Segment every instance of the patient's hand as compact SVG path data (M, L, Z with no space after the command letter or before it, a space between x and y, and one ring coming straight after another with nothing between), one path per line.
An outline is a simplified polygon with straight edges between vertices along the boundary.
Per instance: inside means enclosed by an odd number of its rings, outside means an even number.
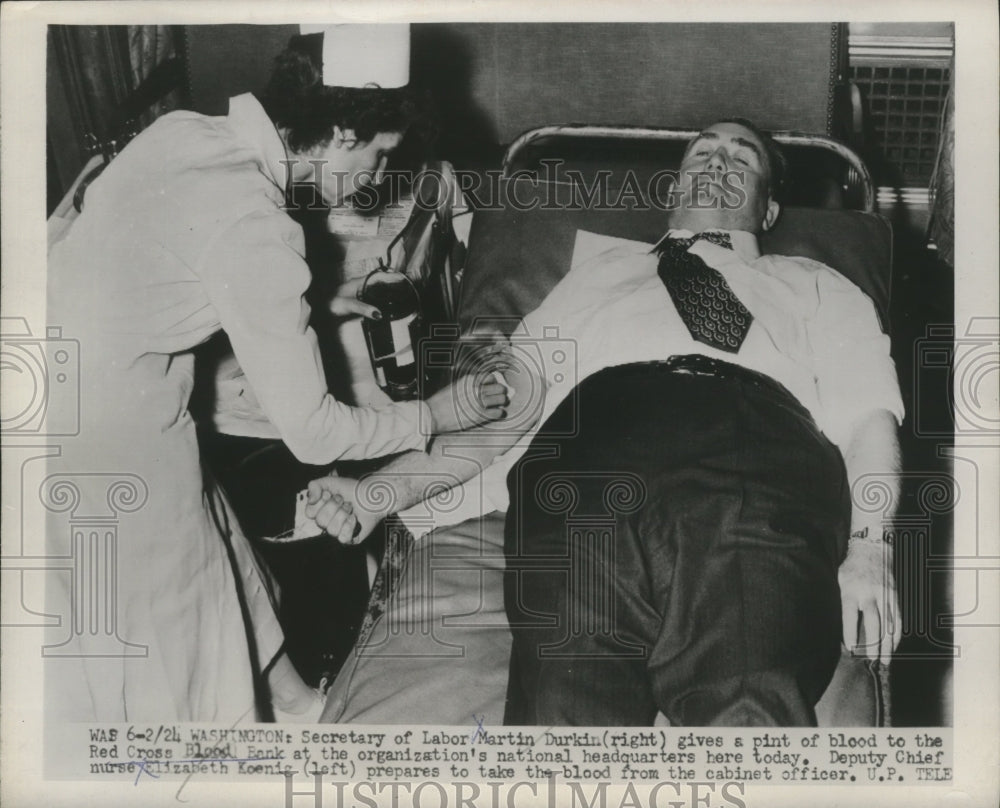
M343 544L357 544L364 540L381 520L389 514L379 509L378 498L373 502L371 496L365 496L362 489L363 483L353 479L333 476L312 480L307 487L307 502L305 513L307 517L314 519L318 526Z
M858 613L861 613L865 639L864 650L869 659L879 659L887 665L901 637L900 610L892 569L892 546L880 541L858 540L850 542L848 552L838 574L841 593L844 642L848 649L854 649L858 641Z

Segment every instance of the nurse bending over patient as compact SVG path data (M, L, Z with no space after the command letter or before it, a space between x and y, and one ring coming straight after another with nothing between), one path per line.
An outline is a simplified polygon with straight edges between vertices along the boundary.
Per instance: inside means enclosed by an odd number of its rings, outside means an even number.
M162 117L131 142L88 189L85 210L49 255L49 323L80 344L81 431L65 441L49 472L80 482L75 513L105 513L116 478L126 481L132 493L112 546L102 546L110 569L110 626L74 631L46 661L48 715L85 721L162 720L210 721L267 720L275 709L303 713L315 699L283 655L283 635L274 611L272 592L226 500L203 484L195 425L188 410L194 375L193 348L224 330L267 418L295 456L304 463L325 464L425 448L429 436L500 417L506 398L496 382L462 380L425 401L395 403L378 409L349 407L330 396L304 294L310 283L302 229L284 211L291 182L315 182L327 203L334 206L374 179L415 118L417 107L408 88L408 28L353 25L295 37L279 59L262 105L250 93L230 99L229 115L213 118L181 110ZM98 623L82 609L91 604L68 574L47 587L48 612L68 616L63 626ZM348 283L330 305L335 313L374 316ZM57 513L46 531L50 554L67 556L65 513ZM399 49L381 40L403 34Z

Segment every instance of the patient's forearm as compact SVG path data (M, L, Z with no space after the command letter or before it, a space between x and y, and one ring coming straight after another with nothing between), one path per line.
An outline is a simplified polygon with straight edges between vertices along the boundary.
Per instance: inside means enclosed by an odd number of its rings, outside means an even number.
M446 489L459 485L475 476L491 464L494 459L511 445L513 441L499 441L485 438L478 430L468 432L437 436L427 452L412 451L396 457L381 469L364 477L358 484L358 503L364 507L371 507L386 514L402 511Z
M899 452L895 418L888 411L877 411L858 423L844 456L852 497L851 535L846 556L838 571L845 645L850 649L865 652L871 660L879 659L886 665L901 637L900 609L893 576L893 547L883 541L884 524L894 516L899 487ZM866 508L865 487L872 484L882 488L876 501L886 503L873 510ZM863 649L857 646L859 639L859 621L865 637Z
M308 486L304 517L313 520L318 527L345 544L353 544L364 540L383 518L411 507L425 499L461 484L483 470L503 448L505 444L487 440L474 434L458 433L437 438L428 453L412 451L397 457L381 470L355 480L334 474L312 480Z
M884 523L892 518L899 496L899 475L900 461L896 421L892 414L881 409L860 421L853 431L852 438L844 454L845 465L852 494L851 536L856 539L880 540ZM878 485L887 496L888 506L876 512L870 512L864 508L864 486L872 484Z

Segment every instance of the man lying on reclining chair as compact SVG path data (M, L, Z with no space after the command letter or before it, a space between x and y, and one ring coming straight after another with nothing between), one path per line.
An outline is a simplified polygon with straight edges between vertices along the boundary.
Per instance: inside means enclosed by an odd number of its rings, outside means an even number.
M745 119L712 124L690 143L683 159L667 234L654 248L613 238L593 259L577 264L522 326L531 335L556 318L570 287L581 334L563 331L559 336L578 340L580 371L576 386L529 378L526 362L508 362L504 374L512 388L513 430L485 426L482 456L469 448L469 433L442 437L425 453L411 452L362 482L332 477L311 482L307 515L342 542L362 539L389 509L399 511L425 497L428 473L439 473L444 484L468 478L521 438L496 466L508 473L505 596L513 640L506 723L529 725L651 725L661 712L673 725L808 725L839 660L841 640L855 648L862 623L868 656L887 662L900 636L890 547L882 542L882 516L851 506L850 483L874 472L892 485L899 465L896 430L903 413L895 370L872 303L856 286L823 264L808 259L760 255L756 235L775 224L785 160L770 138ZM569 513L600 514L615 510L611 534L567 530ZM519 436L542 409L538 392L548 385L544 423L534 436ZM394 496L378 498L370 486L387 486Z

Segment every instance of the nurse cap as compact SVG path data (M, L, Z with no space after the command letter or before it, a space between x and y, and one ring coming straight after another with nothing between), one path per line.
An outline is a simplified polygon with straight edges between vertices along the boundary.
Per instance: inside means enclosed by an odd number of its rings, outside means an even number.
M325 86L357 88L376 86L380 88L397 88L409 84L410 52L410 24L335 24L331 25L299 25L302 39L321 40L321 53L323 81ZM314 58L320 55L314 52Z

